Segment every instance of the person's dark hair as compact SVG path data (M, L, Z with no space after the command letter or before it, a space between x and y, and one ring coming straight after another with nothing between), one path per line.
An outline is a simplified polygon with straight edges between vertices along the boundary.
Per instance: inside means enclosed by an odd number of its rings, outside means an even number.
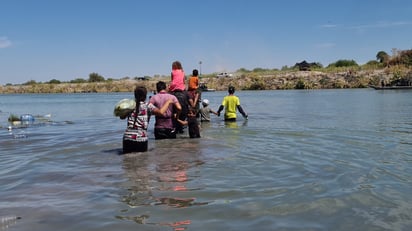
M156 89L158 93L161 91L166 89L166 83L162 81L160 81L156 83Z
M190 113L196 115L197 113L197 112L196 108L190 107L188 111L188 115Z
M174 61L172 64L172 69L174 70L179 69L183 69L182 66L182 64L178 61Z
M235 90L236 89L232 86L229 86L228 89L229 94L234 94Z
M197 69L194 69L192 72L193 77L194 76L198 76L198 74L199 74Z
M143 86L138 86L135 88L134 95L137 103L138 102L145 101L146 99L147 93L147 89Z

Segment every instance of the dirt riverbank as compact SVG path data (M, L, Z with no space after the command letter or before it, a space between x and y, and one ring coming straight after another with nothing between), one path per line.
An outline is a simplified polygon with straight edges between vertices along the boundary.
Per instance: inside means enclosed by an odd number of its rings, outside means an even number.
M319 71L279 71L275 73L257 73L253 72L245 73L235 73L233 77L216 78L215 76L205 76L199 79L209 87L218 91L222 90L226 90L229 85L235 86L239 90L276 90L299 89L320 89L343 88L364 88L373 85L378 85L383 80L388 82L399 74L386 69L381 69L377 70L347 71L330 73ZM147 87L149 91L154 91L156 82L161 80L168 83L171 79L164 77L159 77L148 80L141 80L127 79L86 83L60 83L56 84L46 83L39 83L27 85L10 85L0 86L0 94L41 93L77 93L100 92L132 92L136 85L143 85ZM412 78L412 70L408 70L401 75Z

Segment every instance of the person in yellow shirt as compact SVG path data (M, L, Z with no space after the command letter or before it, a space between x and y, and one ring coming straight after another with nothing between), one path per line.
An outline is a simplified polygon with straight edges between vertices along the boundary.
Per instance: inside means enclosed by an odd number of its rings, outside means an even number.
M225 121L236 121L236 109L240 112L245 119L248 119L248 115L243 109L240 104L240 101L238 97L234 95L236 89L232 86L228 86L228 91L229 95L225 96L223 99L222 103L217 112L217 115L220 116L220 112L225 108L225 112L224 117Z

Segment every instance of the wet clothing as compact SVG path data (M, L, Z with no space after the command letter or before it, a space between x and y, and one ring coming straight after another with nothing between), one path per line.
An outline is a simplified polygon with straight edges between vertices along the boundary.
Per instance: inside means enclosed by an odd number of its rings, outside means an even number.
M155 139L172 139L176 138L176 129L174 128L155 128L154 131Z
M148 101L158 108L160 108L171 98L172 102L166 111L163 116L158 116L156 115L155 119L156 119L154 127L154 132L156 140L157 139L172 138L176 138L175 130L175 126L173 116L173 105L178 102L178 99L173 95L163 91L151 97L150 101Z
M236 120L236 108L240 105L240 101L238 97L234 95L228 95L226 96L225 96L222 102L222 107L223 105L225 109L225 113L224 116L225 120Z
M172 70L172 80L169 89L169 91L173 92L178 90L183 91L185 90L185 84L184 79L185 81L185 75L183 70L179 69L174 69L176 70Z
M187 123L188 122L189 133L189 137L192 138L200 138L200 133L199 124L196 117L188 117Z
M198 119L200 116L200 109L201 95L201 91L197 90L191 90L193 91L188 91L189 97L189 99L195 100L196 94L198 95L198 98L196 102L195 103L195 108L197 113L196 116Z
M136 152L143 152L147 151L148 145L148 137L147 132L149 119L152 112L156 107L152 103L140 102L140 104L127 118L127 128L124 133L123 138L123 153Z
M209 108L209 106L203 106L205 107L201 108L199 112L200 112L201 121L204 122L209 122L211 119L210 113L212 112L212 109Z
M185 121L187 117L188 111L190 106L189 101L190 98L191 100L191 95L186 91L176 91L172 93L178 100L181 106L181 111L179 115L179 119L183 121ZM183 126L179 123L176 120L175 122L175 126L177 130L178 133L183 133Z

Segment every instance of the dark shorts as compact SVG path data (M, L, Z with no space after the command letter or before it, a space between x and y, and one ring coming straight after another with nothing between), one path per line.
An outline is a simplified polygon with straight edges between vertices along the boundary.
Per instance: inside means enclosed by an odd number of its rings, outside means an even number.
M230 122L235 122L236 120L236 118L225 118L225 121Z
M175 129L165 128L154 128L154 131L155 139L172 139L176 138L176 131Z
M198 122L196 117L192 118L189 117L188 122L189 134L190 138L200 138L200 131Z
M142 142L138 142L130 140L123 140L123 154L134 152L146 152L148 149L148 141Z

